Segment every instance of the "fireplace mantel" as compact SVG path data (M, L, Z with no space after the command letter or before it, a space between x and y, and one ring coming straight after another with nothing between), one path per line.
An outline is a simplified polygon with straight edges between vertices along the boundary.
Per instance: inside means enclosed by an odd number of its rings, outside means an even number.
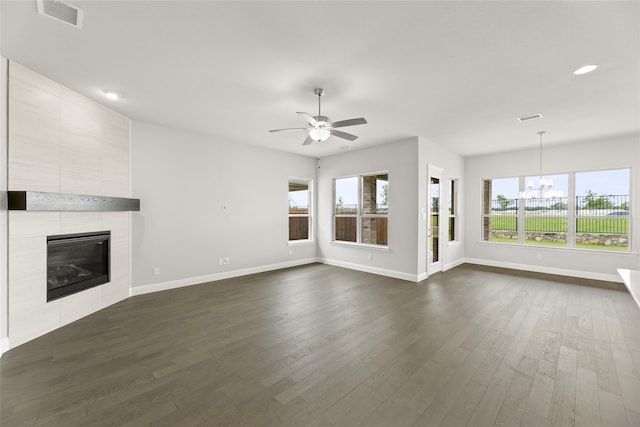
M140 211L140 199L114 197L94 195L85 195L62 193L41 192L31 191L8 191L8 210L45 211Z

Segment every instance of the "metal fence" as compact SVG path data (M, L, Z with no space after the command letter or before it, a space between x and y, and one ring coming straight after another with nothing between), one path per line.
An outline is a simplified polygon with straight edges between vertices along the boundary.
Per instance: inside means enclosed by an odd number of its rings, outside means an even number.
M519 209L524 202L525 221L524 225L525 231L548 232L567 232L568 212L568 198L512 199L500 198L491 201L491 230L517 231L517 217ZM629 195L601 195L592 194L584 196L575 196L575 217L576 233L623 234L629 234Z
M341 215L354 215L358 214L358 204L347 204L341 203L343 204L336 204L335 209L335 213ZM383 204L376 204L376 212L361 212L364 214L386 214L388 211L388 206Z
M576 196L576 213L580 216L629 216L629 195L594 195L580 196Z

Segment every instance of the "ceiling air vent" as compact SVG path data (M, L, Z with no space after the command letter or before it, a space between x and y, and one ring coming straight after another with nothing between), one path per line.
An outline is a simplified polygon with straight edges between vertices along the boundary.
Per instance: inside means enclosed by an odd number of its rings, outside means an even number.
M60 0L36 0L38 13L43 15L63 22L78 28L82 28L83 10Z
M532 114L520 117L517 118L518 121L522 122L534 119L542 118L542 114L540 113L534 113L536 114Z

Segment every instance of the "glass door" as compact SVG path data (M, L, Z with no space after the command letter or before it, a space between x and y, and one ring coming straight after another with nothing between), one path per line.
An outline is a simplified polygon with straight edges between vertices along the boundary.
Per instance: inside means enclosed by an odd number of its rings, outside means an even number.
M441 235L441 193L442 171L441 169L433 166L429 166L428 171L428 193L427 202L429 211L427 232L428 236L428 249L427 272L429 275L442 271L441 252L442 242Z

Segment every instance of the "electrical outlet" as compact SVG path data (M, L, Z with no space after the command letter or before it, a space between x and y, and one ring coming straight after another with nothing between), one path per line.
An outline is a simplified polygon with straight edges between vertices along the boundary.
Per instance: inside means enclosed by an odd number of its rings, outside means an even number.
M543 256L542 254L538 254L537 257L538 260L543 260Z
M154 276L158 276L160 275L160 271L159 267L154 267L153 270L153 274Z
M229 257L226 257L222 258L222 261L223 265L229 265L230 263L230 259Z
M218 262L221 267L223 264L223 258L219 258Z

